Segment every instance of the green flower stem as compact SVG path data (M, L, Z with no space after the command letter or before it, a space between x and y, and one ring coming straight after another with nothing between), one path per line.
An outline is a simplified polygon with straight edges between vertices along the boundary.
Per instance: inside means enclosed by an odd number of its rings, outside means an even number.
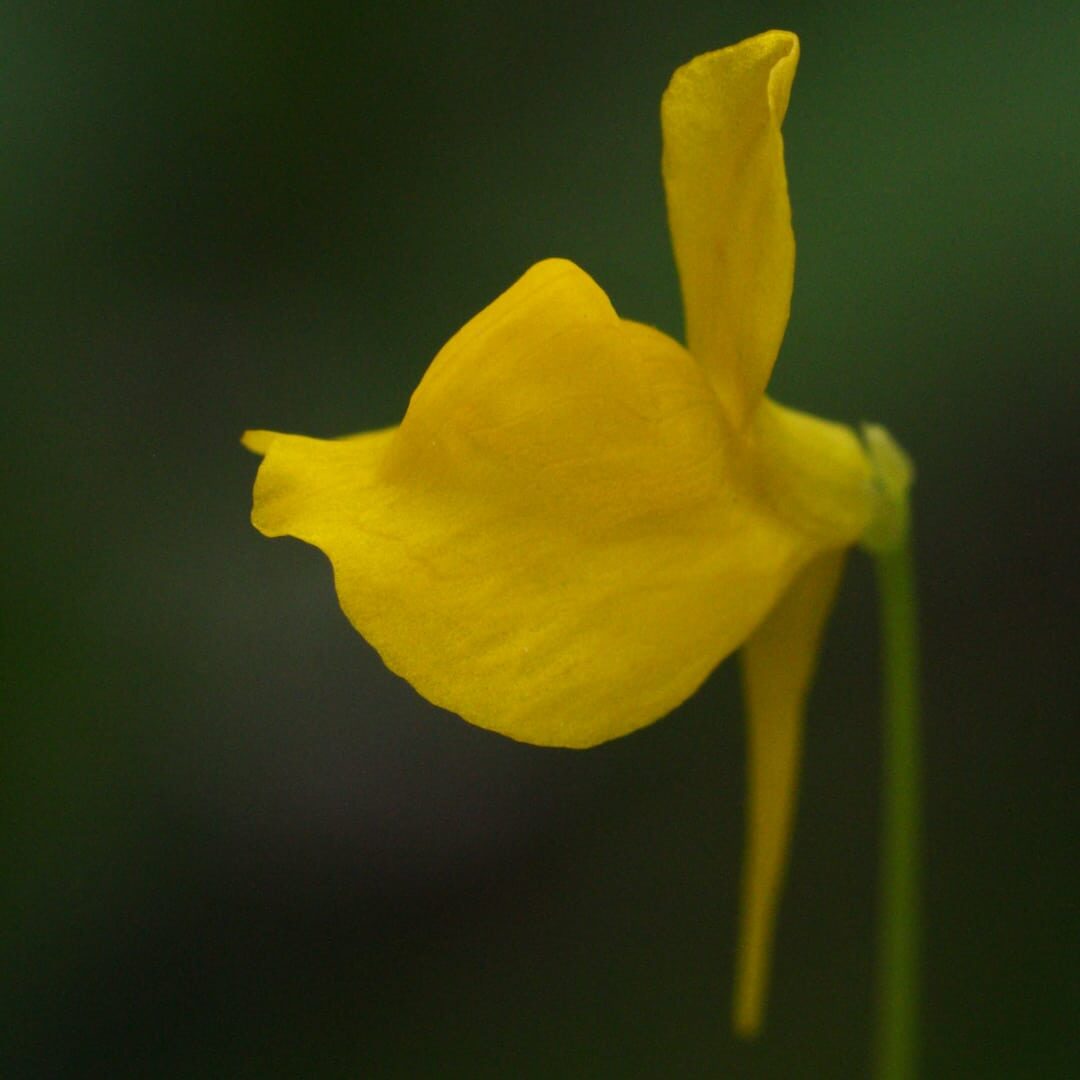
M877 1080L910 1080L917 1075L919 1044L918 1018L920 935L921 761L919 737L919 655L914 563L908 529L897 546L875 551L880 607L884 690L883 793L879 912Z

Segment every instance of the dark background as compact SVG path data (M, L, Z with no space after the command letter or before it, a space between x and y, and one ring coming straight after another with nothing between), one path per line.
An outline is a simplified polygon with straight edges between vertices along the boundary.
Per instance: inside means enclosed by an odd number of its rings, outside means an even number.
M785 131L799 255L793 317L771 392L782 401L828 416L884 421L914 454L926 655L926 1076L1065 1077L1077 1075L1075 591L1077 24L1072 4L767 5L707 3L5 3L0 10L0 94L5 541L2 773L2 1031L5 1077L863 1077L870 1048L878 782L878 702L873 581L864 557L852 559L811 707L797 836L780 927L769 1027L758 1045L738 1045L728 1027L743 793L743 734L734 665L725 665L692 701L644 732L587 753L521 747L433 709L387 672L339 613L323 556L293 541L266 542L247 523L255 461L237 443L245 426L330 435L396 423L430 358L453 331L541 256L569 256L595 276L625 316L681 330L659 175L658 98L676 65L772 25L799 31L804 54Z

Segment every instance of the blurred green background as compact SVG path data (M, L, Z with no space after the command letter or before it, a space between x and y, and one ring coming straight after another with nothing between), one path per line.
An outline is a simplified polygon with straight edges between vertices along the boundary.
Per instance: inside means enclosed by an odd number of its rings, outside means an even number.
M772 25L799 31L804 54L785 131L799 255L793 316L772 389L780 400L827 416L884 421L915 454L926 651L926 1076L1069 1077L1080 1074L1076 1051L1075 689L1076 359L1077 20L1073 4L776 5L703 3L218 3L6 3L0 7L6 543L2 747L3 1077L864 1077L870 1044L878 787L878 703L873 582L864 558L853 558L811 706L797 835L781 921L769 1029L757 1045L736 1044L728 1026L743 794L744 736L733 664L663 723L590 753L547 751L504 742L428 705L386 670L340 615L322 555L293 541L266 542L247 523L255 461L237 443L245 426L329 435L395 423L431 357L450 334L541 256L569 256L595 275L623 314L680 332L659 175L658 97L677 64Z

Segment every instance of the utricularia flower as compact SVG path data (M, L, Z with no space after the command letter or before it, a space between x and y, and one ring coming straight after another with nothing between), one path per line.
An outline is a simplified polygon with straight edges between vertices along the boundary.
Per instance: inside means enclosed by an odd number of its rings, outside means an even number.
M247 432L245 445L264 456L255 485L253 524L267 536L291 535L319 547L331 560L339 602L354 627L425 697L470 722L527 743L588 748L654 722L690 696L725 657L740 649L749 720L749 801L735 1013L737 1028L752 1033L761 1021L774 916L789 837L804 701L846 551L868 530L878 503L869 455L852 429L778 405L764 394L789 316L795 254L780 131L799 54L795 35L773 31L695 59L676 72L662 100L663 178L685 313L686 344L618 315L604 292L580 267L558 258L540 262L456 333L434 358L398 427L330 440L262 431Z

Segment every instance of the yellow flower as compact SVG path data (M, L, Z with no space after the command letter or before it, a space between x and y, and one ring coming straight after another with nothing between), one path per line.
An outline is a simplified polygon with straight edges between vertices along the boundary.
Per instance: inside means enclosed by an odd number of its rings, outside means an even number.
M781 407L763 394L788 320L795 254L780 132L799 53L795 35L774 31L699 57L677 71L662 100L663 176L685 311L687 347L650 327L620 318L603 291L577 265L557 259L540 262L456 334L439 352L414 393L401 426L330 441L262 431L247 432L244 444L264 457L255 485L253 523L267 536L291 535L319 547L331 560L340 604L355 628L425 697L475 724L532 744L590 747L654 722L690 696L725 657L741 647L749 721L749 805L735 1012L736 1028L751 1034L761 1023L775 909L788 847L804 701L845 552L866 530L876 507L868 455L851 429Z

